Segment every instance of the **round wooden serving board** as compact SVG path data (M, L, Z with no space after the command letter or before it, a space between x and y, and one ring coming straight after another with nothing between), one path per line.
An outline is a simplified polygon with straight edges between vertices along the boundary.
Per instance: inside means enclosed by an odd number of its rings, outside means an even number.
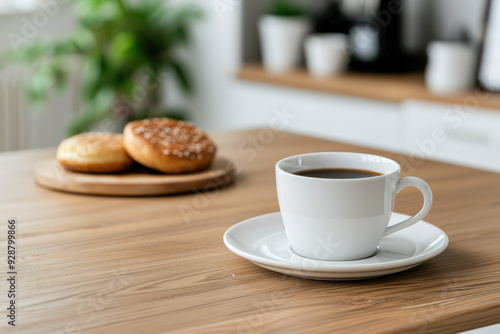
M96 195L127 196L146 196L171 194L187 192L197 190L201 191L224 187L233 181L235 170L234 165L230 160L223 158L215 158L210 169L194 173L172 175L157 173L139 169L121 174L96 174L72 172L65 169L54 159L40 161L35 168L35 182L40 186L50 189L68 192Z

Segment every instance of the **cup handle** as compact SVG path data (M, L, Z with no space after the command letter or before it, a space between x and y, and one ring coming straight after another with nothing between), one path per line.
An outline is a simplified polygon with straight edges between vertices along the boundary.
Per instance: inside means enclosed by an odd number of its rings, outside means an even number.
M423 219L427 215L430 210L433 201L433 197L432 192L429 186L426 182L419 178L415 177L404 177L399 180L396 190L397 194L402 189L408 186L413 186L418 188L423 194L424 200L423 208L414 216L397 224L391 226L385 229L383 236L386 236L412 225Z

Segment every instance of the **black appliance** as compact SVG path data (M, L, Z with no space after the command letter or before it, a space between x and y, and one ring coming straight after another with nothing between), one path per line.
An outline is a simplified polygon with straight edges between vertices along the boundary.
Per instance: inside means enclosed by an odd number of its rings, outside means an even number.
M354 8L351 25L349 29L349 41L351 48L351 59L350 68L353 70L371 72L400 72L409 71L414 68L413 63L410 56L403 51L402 40L402 16L404 9L402 0L349 0L351 9ZM352 2L357 2L354 6Z

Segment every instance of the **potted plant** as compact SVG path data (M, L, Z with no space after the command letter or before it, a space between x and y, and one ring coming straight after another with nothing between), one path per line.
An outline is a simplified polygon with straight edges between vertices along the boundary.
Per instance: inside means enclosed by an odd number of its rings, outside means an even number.
M200 10L191 6L173 6L163 0L108 0L75 0L75 13L77 17L77 30L69 36L58 40L38 40L11 52L6 56L7 62L21 62L30 70L25 85L30 102L45 102L54 86L63 89L67 87L67 79L72 74L75 62L83 65L81 73L81 92L83 108L70 122L68 129L70 135L91 129L103 119L110 119L119 125L131 120L153 116L181 116L172 108L164 109L161 104L161 87L166 78L172 78L186 94L192 93L192 87L186 67L177 51L189 43L189 28L192 22L200 17Z
M304 7L295 0L271 0L267 13L263 16L259 22L259 27L262 53L264 65L267 71L277 73L286 72L299 66L302 58L302 46L304 39L311 28L310 20Z
M308 36L305 42L306 63L310 74L315 77L324 78L340 74L346 70L349 61L348 42L347 35L338 33L328 33L324 34L315 34Z

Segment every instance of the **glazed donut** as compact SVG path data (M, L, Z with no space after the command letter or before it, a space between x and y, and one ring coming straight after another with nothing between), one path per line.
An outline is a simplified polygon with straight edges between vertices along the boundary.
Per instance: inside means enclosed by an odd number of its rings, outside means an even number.
M165 118L154 118L138 121L134 121L127 124L124 130L124 146L130 156L139 163L147 167L166 173L182 173L198 171L209 167L216 153L216 147L213 141L200 129L191 123Z
M127 169L133 165L133 161L128 155L123 144L123 137L121 134L102 132L89 132L73 136L62 141L57 150L57 159L62 166L71 171L95 173L106 173L121 172Z

